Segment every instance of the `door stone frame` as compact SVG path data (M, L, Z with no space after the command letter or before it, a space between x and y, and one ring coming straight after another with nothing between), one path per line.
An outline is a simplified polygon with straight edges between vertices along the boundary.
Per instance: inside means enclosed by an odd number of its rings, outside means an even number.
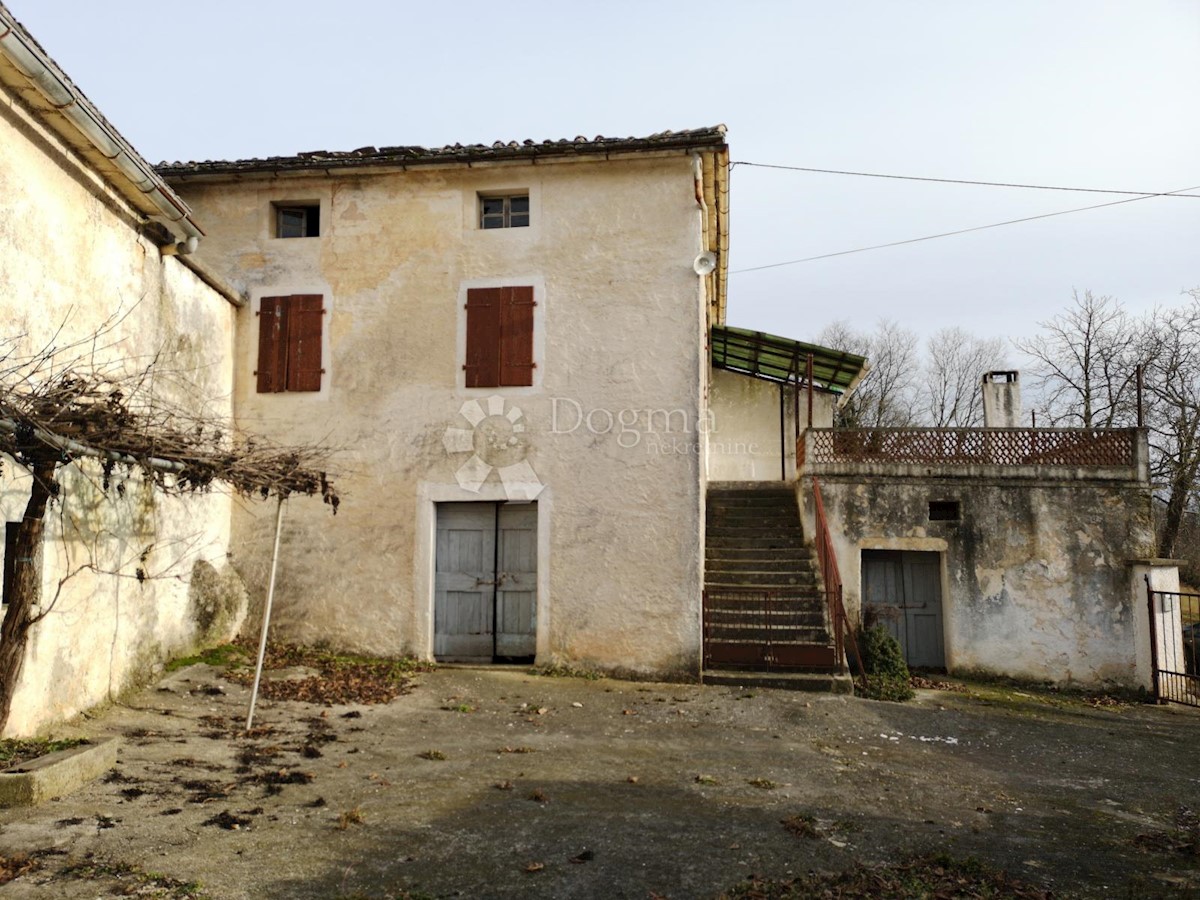
M434 628L437 504L451 502L514 502L508 496L502 483L485 483L478 492L469 491L454 483L439 483L422 481L417 484L417 519L414 545L412 607L408 630L411 636L408 645L415 654L424 660L434 660ZM553 507L553 490L546 485L537 496L537 551L538 555L535 664L541 665L550 662L550 596L551 534L550 525Z

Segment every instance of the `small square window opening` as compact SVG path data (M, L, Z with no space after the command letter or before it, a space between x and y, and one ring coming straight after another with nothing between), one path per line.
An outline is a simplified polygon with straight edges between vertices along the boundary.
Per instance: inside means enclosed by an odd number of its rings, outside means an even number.
M528 194L512 194L514 195L479 196L480 229L527 227L530 223L530 210Z
M940 521L955 522L961 520L961 510L959 501L929 501L928 514L929 521Z
M292 238L315 237L320 235L320 204L275 204L275 236L279 238Z

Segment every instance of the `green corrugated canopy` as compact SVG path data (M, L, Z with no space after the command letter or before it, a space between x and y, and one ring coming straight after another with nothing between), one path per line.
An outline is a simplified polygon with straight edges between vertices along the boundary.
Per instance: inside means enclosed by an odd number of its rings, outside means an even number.
M803 383L806 376L808 356L813 356L813 387L841 394L853 387L867 368L867 360L863 356L760 332L726 326L714 326L712 330L711 357L713 366L719 368L779 383Z

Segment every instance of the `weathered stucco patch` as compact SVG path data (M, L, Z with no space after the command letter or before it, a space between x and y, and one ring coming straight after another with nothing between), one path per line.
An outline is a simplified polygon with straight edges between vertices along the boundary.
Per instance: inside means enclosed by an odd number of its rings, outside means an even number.
M856 617L861 603L861 548L897 546L897 536L943 538L944 627L947 664L951 669L978 670L1039 679L1097 684L1112 681L1131 686L1136 682L1135 623L1139 612L1131 606L1129 560L1147 554L1152 545L1146 486L1135 482L1006 478L1000 468L989 478L890 476L884 472L864 471L861 476L822 475L821 484L844 582L847 609ZM951 522L929 521L929 502L957 500L962 518Z
M230 640L240 629L248 608L248 596L240 577L230 565L219 571L208 561L202 559L196 561L192 569L188 595L189 601L188 614L196 627L196 646L208 646Z

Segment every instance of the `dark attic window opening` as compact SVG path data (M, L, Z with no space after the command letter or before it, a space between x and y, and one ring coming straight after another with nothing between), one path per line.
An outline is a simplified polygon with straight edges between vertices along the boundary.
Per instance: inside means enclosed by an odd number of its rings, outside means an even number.
M527 227L530 223L530 211L528 194L492 195L479 195L480 229Z
M959 501L930 501L928 507L928 515L929 521L948 521L955 522L961 520L961 509Z
M292 238L315 237L320 235L320 204L298 203L287 203L285 204L274 204L275 212L275 236L279 238Z

